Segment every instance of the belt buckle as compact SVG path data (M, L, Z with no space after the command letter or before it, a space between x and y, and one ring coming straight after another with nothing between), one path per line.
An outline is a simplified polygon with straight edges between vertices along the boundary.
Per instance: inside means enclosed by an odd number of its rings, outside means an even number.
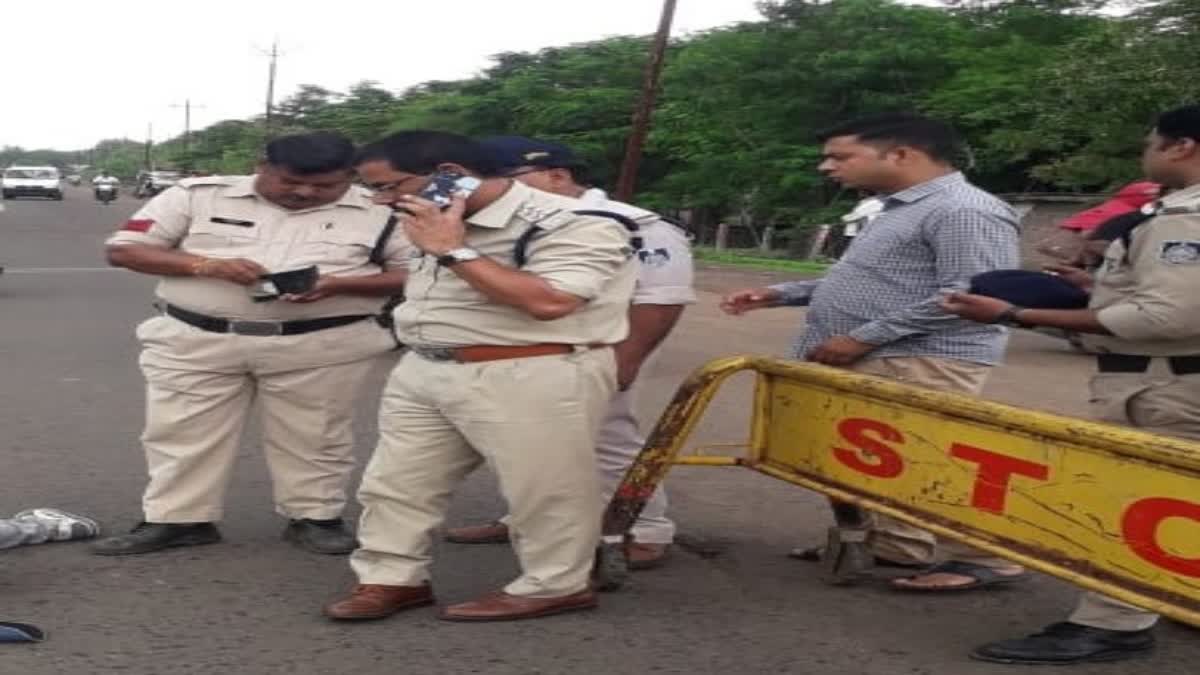
M456 361L455 348L447 347L437 347L415 346L410 345L410 349L418 355L428 360L441 362Z
M229 332L239 335L248 336L281 336L283 332L283 322L270 321L231 320L229 324Z

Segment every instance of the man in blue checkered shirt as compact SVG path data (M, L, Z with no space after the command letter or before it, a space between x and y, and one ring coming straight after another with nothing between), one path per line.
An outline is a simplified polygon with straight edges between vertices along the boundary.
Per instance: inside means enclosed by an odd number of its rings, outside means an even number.
M952 164L962 149L954 130L940 122L912 114L887 114L846 123L819 135L825 147L819 170L845 187L869 191L882 197L885 207L855 239L841 260L822 278L733 292L721 302L725 312L736 315L755 309L782 306L808 306L806 329L795 344L794 357L944 391L979 394L992 367L1001 361L1008 338L1005 328L968 322L943 310L938 303L947 293L968 288L971 277L987 271L1019 267L1019 217L1006 203L968 183ZM935 542L933 534L880 515L869 517L869 547L878 562L930 568L915 576L894 581L897 589L942 593L1026 579L1024 568L955 542ZM813 548L797 556L818 559L825 552Z

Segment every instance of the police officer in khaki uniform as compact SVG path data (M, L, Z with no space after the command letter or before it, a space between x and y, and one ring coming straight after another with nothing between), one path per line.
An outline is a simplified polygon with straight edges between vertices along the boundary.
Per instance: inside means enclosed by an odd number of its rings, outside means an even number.
M644 445L636 414L636 383L659 346L675 326L686 305L694 303L692 254L688 234L653 212L607 198L603 190L589 187L585 163L567 147L556 143L514 136L491 137L483 141L495 154L505 174L542 191L581 199L582 208L611 212L631 221L642 244L638 253L638 278L629 312L630 336L616 347L621 391L615 396L601 426L596 451L601 477L603 502L607 502ZM663 562L675 533L675 525L666 515L668 502L665 490L660 486L648 501L632 529L626 555L632 569L647 569ZM490 524L448 530L446 540L458 543L496 543L508 541L507 518Z
M1146 141L1142 162L1148 178L1174 190L1154 206L1153 216L1110 244L1093 282L1079 271L1078 284L1092 291L1088 310L1025 309L995 298L972 295L954 295L945 300L945 309L977 321L1060 328L1086 334L1085 344L1097 353L1098 371L1090 383L1090 396L1097 418L1168 435L1200 440L1200 148L1200 105L1191 105L1162 114ZM1152 631L1157 615L1101 595L1088 592L1067 621L1051 625L1036 635L984 645L972 653L973 658L1004 663L1059 664L1117 660L1146 653L1155 645Z
M142 437L151 478L143 499L144 521L129 534L97 541L95 552L106 556L144 553L177 546L213 543L221 539L214 523L222 518L224 496L249 410L256 399L260 407L264 449L273 481L276 510L290 520L284 537L319 554L349 553L357 544L341 519L348 479L354 467L351 427L354 401L368 373L396 343L376 319L385 298L402 291L409 251L402 233L381 237L391 213L352 184L354 145L338 134L316 133L272 140L255 176L192 178L154 198L108 240L107 254L111 264L162 277L156 290L162 315L143 322L136 331L143 348L140 363L147 382L147 423ZM262 274L306 270L316 284L291 288L299 293L276 295L280 288L263 285Z
M595 607L589 577L600 532L601 498L594 451L597 429L618 383L613 349L628 333L626 316L637 272L631 259L631 233L609 218L577 215L578 201L538 191L500 175L490 154L480 143L449 133L414 131L393 135L363 149L357 169L364 182L377 191L377 200L395 204L411 243L425 254L412 261L405 302L393 312L398 336L409 348L387 382L379 418L380 440L365 473L359 496L364 508L359 530L361 545L350 560L360 584L345 598L325 607L327 617L343 620L379 619L404 608L433 603L429 572L432 531L441 525L453 489L471 471L485 461L496 474L508 506L522 575L499 592L442 610L442 619L466 621L511 620ZM469 197L456 196L445 210L413 193L466 176L460 183L479 182Z

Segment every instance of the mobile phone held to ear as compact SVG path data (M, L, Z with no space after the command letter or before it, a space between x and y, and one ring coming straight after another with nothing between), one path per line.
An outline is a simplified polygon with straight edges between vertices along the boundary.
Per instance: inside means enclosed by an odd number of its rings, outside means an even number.
M428 186L419 193L419 197L434 202L443 210L447 209L451 205L453 197L457 195L465 198L470 196L482 183L479 179L469 176L465 176L456 172L440 171L434 174Z

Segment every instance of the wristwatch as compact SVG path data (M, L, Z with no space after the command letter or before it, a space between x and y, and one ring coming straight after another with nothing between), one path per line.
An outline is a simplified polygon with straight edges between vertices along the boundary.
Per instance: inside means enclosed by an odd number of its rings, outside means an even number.
M436 259L439 265L449 267L459 263L466 262L478 259L482 257L481 253L473 248L461 247L449 251Z
M1028 308L1015 305L1010 305L993 320L992 323L1008 326L1022 328L1028 327L1028 325L1022 322L1017 318L1017 314Z

